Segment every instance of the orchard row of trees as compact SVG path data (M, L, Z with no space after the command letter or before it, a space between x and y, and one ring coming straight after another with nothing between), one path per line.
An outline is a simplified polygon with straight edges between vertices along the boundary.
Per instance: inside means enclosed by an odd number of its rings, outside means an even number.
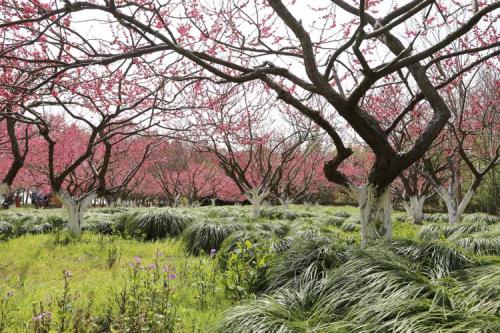
M73 233L78 233L83 211L92 199L159 187L174 204L182 191L192 200L211 188L212 193L232 192L228 183L253 204L256 216L263 198L273 195L285 203L304 195L316 183L328 187L316 171L319 165L326 180L342 187L360 206L362 246L380 237L392 237L390 185L394 183L416 222L420 221L423 202L434 189L447 205L451 223L457 222L488 173L493 173L499 157L498 138L498 60L500 42L496 26L500 2L412 0L406 2L325 0L308 3L292 1L114 0L71 1L39 0L3 0L0 5L0 115L3 127L2 152L6 151L2 187L5 192L18 177L47 184L69 208ZM179 189L169 184L177 182L190 189ZM214 181L222 169L224 182Z

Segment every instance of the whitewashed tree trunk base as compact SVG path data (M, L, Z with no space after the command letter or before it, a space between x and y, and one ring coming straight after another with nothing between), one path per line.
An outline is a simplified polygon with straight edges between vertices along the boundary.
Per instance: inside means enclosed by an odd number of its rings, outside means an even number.
M6 183L1 182L0 185L0 196L3 196L9 193L10 189L10 186Z
M426 197L424 196L420 197L415 195L416 196L410 196L409 201L410 202L404 202L403 204L407 213L407 214L410 218L412 223L415 224L421 224L423 220L423 207Z
M74 198L70 194L63 190L58 192L58 195L66 207L68 211L68 229L71 234L77 237L81 236L81 228L84 218L84 214L85 210L90 204L97 196L94 192L85 196L78 198Z
M262 203L269 193L267 192L266 192L259 194L259 188L253 188L246 193L246 196L249 202L251 203L252 207L252 214L253 218L259 218L260 216L260 208Z
M358 195L357 195L360 208L361 232L361 247L363 248L370 243L374 241L385 237L388 241L392 239L392 208L389 190L386 189L383 193L378 194L373 185L368 184L358 189Z
M291 203L293 203L291 199L284 197L286 198L278 198L281 204L284 208L286 210L288 210Z

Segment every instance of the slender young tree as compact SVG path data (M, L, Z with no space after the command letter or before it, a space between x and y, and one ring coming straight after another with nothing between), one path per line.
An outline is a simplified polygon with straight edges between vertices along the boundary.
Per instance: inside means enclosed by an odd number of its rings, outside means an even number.
M486 174L490 172L498 165L500 158L500 141L497 134L500 129L500 122L498 88L498 80L495 73L488 71L480 73L479 78L468 82L461 80L454 89L449 91L448 99L453 111L453 116L443 136L443 145L446 149L438 148L431 152L426 160L426 176L440 197L445 202L449 218L449 223L454 224L460 222L461 217L484 179ZM464 192L463 188L467 178L469 184ZM447 152L443 157L443 151Z
M157 150L157 158L150 163L149 173L161 190L168 203L174 207L178 206L180 198L186 198L189 204L194 205L200 200L216 194L217 185L210 182L216 180L216 176L218 165L210 158L209 153L200 153L194 146L178 141L172 141L161 145Z
M307 196L313 188L317 187L319 183L325 180L323 176L321 168L326 157L325 151L319 142L311 138L311 141L304 147L297 150L285 169L278 185L275 189L274 194L285 209L288 209L290 204Z
M271 193L276 193L286 171L300 152L301 147L306 141L309 135L293 128L289 129L289 134L282 128L273 127L273 121L271 114L280 115L275 103L270 100L270 96L263 91L253 97L251 88L239 90L231 90L225 93L217 94L215 100L210 93L205 96L210 102L202 102L209 105L210 110L198 111L199 128L196 134L198 147L203 150L213 153L217 157L220 166L228 177L232 180L251 204L254 218L259 218L261 204Z
M395 184L395 192L401 201L406 212L412 223L417 224L421 224L423 220L423 209L425 201L433 195L431 185L427 178L423 176L421 170L423 166L421 162L416 162L401 174Z
M137 81L132 82L126 74L132 67L129 63L123 73L118 69L110 70L105 80L92 71L76 71L52 84L50 94L46 94L40 102L21 104L26 112L35 120L40 136L44 143L46 156L46 174L53 193L57 194L68 210L70 232L78 236L80 232L84 211L96 197L110 195L127 185L135 175L150 152L151 143L141 152L142 156L125 174L118 184L110 184L108 173L115 162L115 154L120 145L128 145L128 149L133 149L129 138L145 133L155 125L153 120L159 106L155 97L158 92L149 90Z

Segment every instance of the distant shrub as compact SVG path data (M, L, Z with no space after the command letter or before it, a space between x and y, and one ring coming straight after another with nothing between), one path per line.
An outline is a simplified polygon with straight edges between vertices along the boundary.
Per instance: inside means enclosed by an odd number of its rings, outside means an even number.
M360 229L361 223L359 217L355 216L351 216L344 221L340 227L342 231L349 232L356 231Z
M325 224L331 226L340 227L344 222L346 218L337 216L331 216L326 219Z
M290 225L287 224L283 222L275 221L276 222L254 224L254 223L250 224L251 229L253 229L272 232L275 235L279 237L283 237L287 235L289 233L290 229Z
M462 219L462 221L468 223L479 222L483 222L489 224L495 224L500 222L500 217L498 216L491 215L484 213L472 213L474 214L469 214L465 215Z
M469 267L473 264L473 260L466 255L462 250L451 244L437 241L427 241L419 242L405 239L393 241L389 244L389 248L397 254L405 257L413 263L417 263L420 271L434 278L441 278L447 276L452 272Z
M4 221L0 221L0 240L5 240L13 236L14 232L14 226L10 223Z
M170 237L179 236L189 223L190 219L175 212L168 209L152 209L140 215L129 224L128 231L131 235L143 237L146 240L155 240Z
M207 220L193 223L184 231L183 238L187 252L194 255L198 255L203 252L208 253L213 249L218 250L226 238L235 231L242 228L242 225L237 223L229 223L224 220Z
M423 222L438 223L447 223L448 221L448 215L445 213L436 213L434 214L424 214L423 217Z
M272 220L277 219L282 219L284 213L281 209L275 208L268 208L266 209L261 209L260 213L260 217L263 218Z
M88 230L94 233L98 234L102 234L109 235L114 234L116 229L115 224L111 221L107 220L103 220L103 221L94 222L94 223L88 225Z
M125 235L131 235L136 229L136 223L138 218L142 211L138 210L132 210L134 211L129 211L114 215L113 219L115 223L117 231Z
M345 219L351 217L351 214L345 211L337 211L339 212L335 212L333 215L337 217L343 218Z
M344 253L346 246L339 243L332 242L331 238L321 237L316 238L302 239L296 239L289 248L274 258L268 273L268 288L273 290L283 286L295 285L300 280L302 275L314 271L314 276L319 277L327 270L339 265L346 260Z
M112 215L114 214L126 212L128 210L125 208L120 207L117 207L113 208L99 208L95 210L98 212L104 214L108 214Z
M465 250L473 253L477 255L493 255L500 256L500 235L490 235L486 233L475 233L459 239L454 240L455 244L456 244Z
M46 216L44 220L45 222L50 224L54 227L52 228L60 229L64 228L68 221L64 218L62 216L56 215L48 215L50 216Z
M241 212L233 207L231 208L210 208L206 214L205 216L209 218L222 218L233 217L237 217L241 216Z

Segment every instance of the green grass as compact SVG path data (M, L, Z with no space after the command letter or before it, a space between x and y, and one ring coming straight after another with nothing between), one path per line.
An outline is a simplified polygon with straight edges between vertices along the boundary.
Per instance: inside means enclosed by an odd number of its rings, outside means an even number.
M169 240L161 242L141 242L119 238L113 239L120 251L120 259L111 269L107 268L106 259L112 237L84 234L80 242L72 242L67 245L54 245L50 235L27 235L0 244L0 289L3 294L13 290L14 295L9 304L11 308L10 319L8 332L24 332L32 316L32 304L41 300L46 301L61 294L63 289L62 270L72 271L71 289L83 295L94 294L94 314L103 315L110 297L122 287L129 269L128 264L136 256L140 256L145 264L153 262L157 251L161 251L164 255L167 263L175 267L177 278L173 281L175 294L180 306L180 320L179 331L191 332L208 331L210 326L230 304L219 290L203 310L197 306L196 294L191 286L195 281L193 272L200 269L196 258L185 255L179 241Z
M28 332L34 304L46 304L62 296L63 290L63 271L71 271L70 291L79 295L74 306L85 307L92 297L92 316L104 317L126 282L131 270L129 264L138 256L144 266L157 261L159 252L162 264L175 269L176 278L171 281L177 310L176 332L213 332L217 329L227 332L247 332L251 329L282 329L300 332L308 329L329 332L379 329L389 331L388 325L396 322L381 320L383 312L407 317L396 325L402 329L410 327L418 322L426 329L433 326L431 316L444 327L440 313L434 307L433 297L443 297L454 304L445 308L453 314L454 325L483 325L497 315L492 315L500 291L496 283L499 262L498 227L493 218L475 214L456 227L429 219L420 227L406 222L404 213L395 211L393 221L394 242L377 244L366 252L359 252L360 234L356 207L332 207L291 205L289 213L280 207L267 208L262 218L252 219L250 207L207 207L170 209L163 225L155 222L153 230L140 229L140 219L152 209L90 209L85 216L85 224L91 232L84 232L80 240L68 239L61 225L67 217L64 209L39 210L23 209L0 211L0 220L13 227L8 234L0 235L0 302L10 290L14 294L9 300L6 332ZM224 278L230 276L216 260L227 260L238 247L237 241L246 241L266 247L264 252L272 254L266 277L267 291L265 295L249 295L241 302L228 295ZM23 233L23 226L37 226L48 222L54 231L43 234ZM160 240L148 241L136 234L161 231ZM99 225L113 223L113 235L100 234ZM475 323L466 323L464 313L470 308L479 311L474 314ZM214 283L201 302L200 293L212 275ZM220 247L218 259L202 253ZM435 236L429 238L422 237L421 230L435 230ZM390 286L400 297L383 294ZM427 294L412 301L414 290ZM339 299L340 295L352 303L348 306ZM371 313L367 304L378 307ZM130 225L138 226L132 232ZM246 324L238 325L240 319Z

